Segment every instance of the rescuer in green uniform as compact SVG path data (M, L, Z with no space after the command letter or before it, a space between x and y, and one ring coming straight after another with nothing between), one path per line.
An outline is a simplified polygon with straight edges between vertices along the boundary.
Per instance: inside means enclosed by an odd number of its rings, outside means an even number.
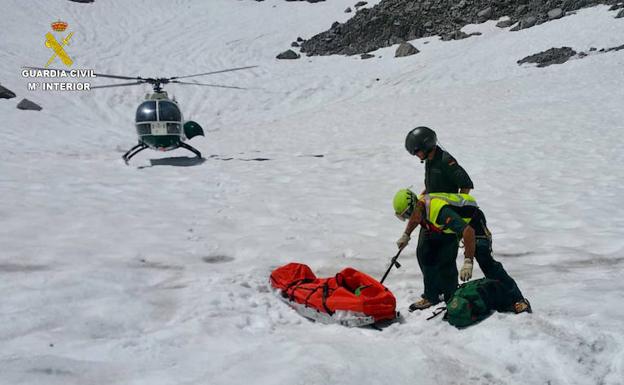
M421 228L416 252L419 265L423 276L424 292L421 299L412 305L412 309L422 310L438 303L442 294L445 300L449 300L457 285L457 274L456 259L459 245L457 237L451 234L435 233L425 228ZM431 128L421 126L410 131L406 138L405 145L406 149L410 154L418 157L425 166L425 188L422 193L434 193L438 192L453 193L467 193L474 188L472 181L467 173L450 154L437 145L437 135ZM397 246L401 249L408 245L410 238L409 234L404 233L397 242Z
M476 259L486 278L498 280L513 304L513 311L519 313L527 311L531 312L530 304L523 296L516 283L505 270L501 263L492 258L492 239L491 234L486 224L486 218L473 197L467 194L437 193L425 194L418 197L409 189L402 189L394 196L393 205L397 217L408 222L405 232L408 236L419 224L434 233L447 234L463 240L465 247L464 251L465 259L459 275L462 281L468 281L472 276L473 260Z

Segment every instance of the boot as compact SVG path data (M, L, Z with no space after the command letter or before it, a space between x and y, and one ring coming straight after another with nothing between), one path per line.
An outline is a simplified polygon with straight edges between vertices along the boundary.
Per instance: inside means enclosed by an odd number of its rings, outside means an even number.
M421 298L421 299L414 303L409 306L409 311L412 312L418 310L423 310L435 305L440 302L431 302L426 298Z
M529 301L525 298L523 298L523 299L513 304L513 311L517 314L525 312L532 313L531 305L530 305Z

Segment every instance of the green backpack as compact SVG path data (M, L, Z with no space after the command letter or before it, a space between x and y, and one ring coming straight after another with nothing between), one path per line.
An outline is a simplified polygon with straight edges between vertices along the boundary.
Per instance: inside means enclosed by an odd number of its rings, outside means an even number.
M451 298L447 306L447 311L444 319L453 325L459 328L466 327L479 322L487 317L495 310L504 310L510 306L511 302L505 292L500 282L492 279L482 278L465 283L458 287Z

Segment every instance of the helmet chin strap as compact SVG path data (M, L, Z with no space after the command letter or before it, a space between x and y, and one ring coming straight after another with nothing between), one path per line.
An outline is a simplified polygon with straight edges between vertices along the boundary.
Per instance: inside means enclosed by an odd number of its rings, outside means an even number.
M425 153L424 150L423 153L425 154L424 159L421 159L420 162L421 164L425 162L429 157L433 150L433 147L431 150Z

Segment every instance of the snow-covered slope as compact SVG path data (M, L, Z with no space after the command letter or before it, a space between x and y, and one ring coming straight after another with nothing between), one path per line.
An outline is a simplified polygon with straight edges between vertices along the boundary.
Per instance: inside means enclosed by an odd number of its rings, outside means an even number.
M535 52L566 45L582 51L624 44L624 22L603 6L581 11L574 15L513 34L495 27L493 22L465 28L484 35L447 43L431 38L414 41L421 54L395 60L392 47L375 52L378 58L318 57L281 62L274 58L298 36L306 38L349 16L342 11L354 1L334 0L315 4L280 1L98 1L87 5L61 1L4 1L0 45L0 83L18 94L16 99L0 100L0 246L0 384L546 384L622 384L624 376L624 342L621 300L624 288L624 209L619 202L623 189L624 51L601 54L542 69L516 65L516 61ZM406 318L379 331L309 323L270 293L267 276L274 267L293 260L309 264L321 277L351 266L381 278L404 226L393 217L390 200L397 189L410 185L420 190L425 168L402 148L405 134L416 125L433 126L445 148L455 155L474 179L476 197L492 224L495 253L533 304L534 314L496 314L477 326L459 331L438 318L426 322L429 313L406 313L406 307L422 293L422 281L412 244L401 258L404 268L393 271L386 281ZM259 68L209 77L209 81L251 88L246 91L170 86L187 117L203 124L208 136L191 140L208 160L194 167L167 166L153 159L187 155L182 149L166 154L144 151L125 166L120 157L135 141L133 114L147 88L104 89L82 94L28 92L19 67L45 64L50 52L42 45L51 20L65 19L75 33L69 49L78 66L121 75L162 76L182 75L246 65ZM23 96L44 106L41 112L19 111L14 107Z

